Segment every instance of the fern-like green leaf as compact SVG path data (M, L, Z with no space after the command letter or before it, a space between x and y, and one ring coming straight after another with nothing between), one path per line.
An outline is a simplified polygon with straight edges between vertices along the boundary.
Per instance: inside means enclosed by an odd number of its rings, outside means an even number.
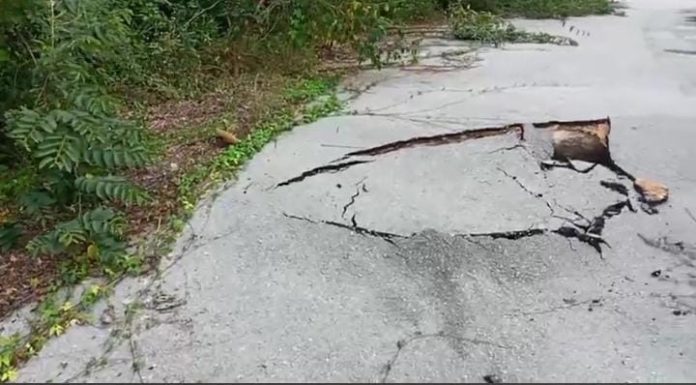
M148 162L149 158L145 149L141 147L127 148L122 147L116 148L103 148L95 147L85 151L84 158L88 164L109 170L119 168L131 168L144 166Z
M119 236L123 233L125 225L125 220L120 216L116 214L113 210L104 207L100 207L82 215L80 219L81 226L93 237L102 235Z
M100 207L83 214L75 219L58 224L52 231L34 238L28 243L27 248L33 255L48 254L62 254L70 251L85 252L90 244L94 244L100 249L109 250L113 253L123 252L125 247L122 237L125 224L125 220L110 209Z
M42 210L56 203L56 201L47 191L36 190L22 195L19 199L19 202L25 210L27 214L35 216L41 214Z
M95 194L99 199L103 200L120 201L127 204L141 204L147 201L148 197L147 193L129 183L126 178L115 176L83 176L76 179L75 183L75 187L82 192L90 194Z
M22 229L18 224L14 223L7 223L0 225L0 251L6 252L13 248L16 244L22 234Z
M52 134L47 136L43 141L38 144L37 149L34 155L39 159L39 168L52 168L69 172L75 169L79 161L78 153L79 155L80 139L67 134Z
M45 254L56 255L65 252L65 248L58 239L57 229L54 229L54 231L38 236L32 239L27 245L27 250L34 256Z
M24 107L7 114L7 127L8 137L20 143L25 149L30 150L34 145L43 141L46 135L54 132L57 126L55 120L41 115L39 112Z
M88 234L86 230L78 220L68 221L57 226L57 236L58 240L65 249L69 248L70 246L82 244L87 241Z

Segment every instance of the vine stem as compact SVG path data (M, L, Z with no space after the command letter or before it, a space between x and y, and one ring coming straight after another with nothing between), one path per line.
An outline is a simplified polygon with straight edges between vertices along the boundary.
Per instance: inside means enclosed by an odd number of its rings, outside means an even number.
M49 0L49 4L51 13L50 23L51 33L51 47L55 49L55 0Z

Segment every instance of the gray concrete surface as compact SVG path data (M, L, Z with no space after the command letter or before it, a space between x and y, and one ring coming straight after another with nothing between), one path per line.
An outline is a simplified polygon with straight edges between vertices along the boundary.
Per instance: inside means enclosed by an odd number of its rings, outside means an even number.
M696 13L696 0L637 0L628 2L627 17L593 17L555 21L519 21L524 27L575 37L580 46L512 45L470 53L455 64L433 55L416 68L367 72L347 81L347 88L363 88L352 95L346 113L294 129L252 159L236 183L202 204L173 253L164 260L160 275L123 282L111 299L112 323L75 327L51 342L21 370L20 381L222 382L229 381L479 382L484 381L696 381L696 194L696 54L696 25L687 20ZM670 186L670 200L654 215L626 209L606 221L601 252L582 240L552 232L601 215L605 207L628 198L601 186L601 180L631 184L602 166L584 175L562 167L541 171L538 145L511 134L436 146L406 146L387 154L347 158L367 161L339 171L322 173L282 186L277 185L318 167L336 165L346 153L410 138L516 123L605 118L612 118L610 142L613 160L634 175L658 180ZM426 53L461 48L461 43L430 41Z

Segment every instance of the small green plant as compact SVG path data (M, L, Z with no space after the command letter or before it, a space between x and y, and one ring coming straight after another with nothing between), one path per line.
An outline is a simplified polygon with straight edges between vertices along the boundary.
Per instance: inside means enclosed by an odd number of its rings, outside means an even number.
M91 307L98 301L106 295L107 291L105 287L98 285L91 285L90 287L85 289L85 290L82 294L80 302L83 306L87 307Z
M16 367L17 362L16 361L15 352L20 344L20 335L7 336L0 336L0 383L13 381L17 378L18 374Z
M306 124L314 122L321 118L330 114L340 109L341 108L341 104L337 97L333 93L325 100L315 105L309 107L303 116L300 123Z
M300 103L310 101L320 96L324 95L332 89L336 85L337 79L333 78L328 79L316 78L311 78L307 79L300 79L291 84L284 92L284 98L289 103Z
M75 179L75 188L82 193L94 195L102 201L112 201L130 204L142 204L148 201L149 197L147 193L133 186L126 178L122 177L107 175L109 176L96 176L88 174Z
M87 278L90 272L90 267L89 262L83 255L62 261L59 265L59 272L60 286L67 285L73 285L77 284L86 278Z
M28 248L35 254L53 254L68 253L74 255L80 255L86 252L88 256L93 258L113 256L112 251L117 253L124 247L122 236L125 223L123 218L110 209L97 208L67 222L60 223L53 231L36 238L29 243Z
M515 28L500 17L489 12L478 12L469 8L459 6L452 9L450 13L450 26L455 37L459 39L478 41L485 43L501 43L508 40L509 34L515 31Z

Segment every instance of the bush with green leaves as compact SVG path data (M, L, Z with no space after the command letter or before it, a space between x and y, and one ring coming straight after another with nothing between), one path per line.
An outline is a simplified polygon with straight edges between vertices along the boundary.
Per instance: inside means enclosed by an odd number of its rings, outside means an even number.
M36 217L53 213L58 219L73 212L91 208L95 210L57 225L54 231L33 240L28 246L36 253L86 252L88 247L95 245L106 246L113 251L120 243L120 233L103 224L117 219L115 213L100 206L100 202L141 203L147 196L124 179L115 175L124 169L143 166L149 159L141 127L119 117L119 101L110 95L106 86L114 77L107 68L122 59L119 53L129 44L128 24L131 14L126 10L113 9L109 0L52 0L34 4L34 8L16 9L15 19L24 22L6 25L3 36L14 35L21 44L5 48L17 72L22 72L24 85L14 84L15 90L24 88L20 100L26 102L7 110L1 123L3 136L12 141L13 158L24 158L21 166L31 170L36 182L31 189L17 193L18 203L26 214ZM1 234L5 240L17 232L17 225L8 224Z
M514 25L499 16L487 11L476 11L467 6L457 6L450 9L449 21L453 36L458 39L466 40L470 40L483 43L497 45L507 42L520 43L533 43L567 45L577 45L577 42L570 38L553 35L542 32L530 32L516 28Z
M514 27L499 16L486 11L478 12L467 7L459 6L452 8L450 12L450 26L454 37L464 40L471 40L480 42L497 44L509 40L509 34L515 31Z

